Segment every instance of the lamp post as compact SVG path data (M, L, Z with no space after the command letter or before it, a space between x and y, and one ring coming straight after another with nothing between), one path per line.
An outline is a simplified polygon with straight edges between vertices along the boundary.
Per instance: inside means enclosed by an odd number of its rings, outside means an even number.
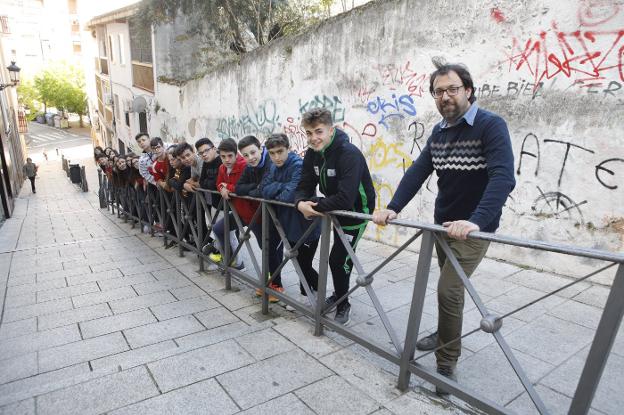
M18 85L19 83L19 73L21 69L16 65L14 61L11 61L11 65L8 66L7 69L9 72L10 79L11 83L5 84L0 83L0 91L1 91L8 87L13 87Z

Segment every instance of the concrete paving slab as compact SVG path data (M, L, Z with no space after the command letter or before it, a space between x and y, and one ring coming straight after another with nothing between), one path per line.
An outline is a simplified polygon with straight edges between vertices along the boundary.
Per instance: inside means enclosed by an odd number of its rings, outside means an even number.
M244 411L240 412L240 415L265 415L284 414L288 413L302 415L314 415L314 412L292 393L289 393L266 402Z
M0 361L0 384L2 384L10 382L37 374L38 370L37 361L37 352L30 353L10 358L3 358Z
M295 391L295 395L298 397L317 414L325 414L329 415L336 414L368 414L376 410L380 409L380 404L376 402L338 376L331 376Z
M140 309L134 311L96 319L79 323L80 328L82 335L85 339L132 328L156 322L157 320L151 312L147 309Z
M278 333L272 329L266 329L257 332L241 336L235 339L239 345L240 345L257 360L261 360L290 351L296 348L294 344L287 340Z
M173 340L168 340L163 342L154 344L139 348L130 350L90 361L90 365L94 370L114 368L120 371L145 364L153 362L178 354L188 351L178 347Z
M208 380L196 383L187 387L168 392L135 404L108 413L111 415L133 415L137 414L164 415L177 414L175 413L190 415L227 415L239 412L239 408L228 396L218 383L213 378Z
M66 326L49 330L45 330L34 333L8 339L0 341L0 356L6 359L28 353L77 341L81 339L78 328L74 323Z
M151 344L161 342L204 330L204 326L192 315L187 315L178 317L125 330L124 334L128 342L132 348L142 347Z
M35 403L34 399L28 399L26 400L2 407L0 407L0 415L35 415Z
M60 327L67 325L95 319L112 315L109 306L106 304L99 304L89 307L83 307L79 309L73 309L61 312L38 317L38 324L39 330L46 330L51 328Z
M175 296L166 291L143 295L132 298L112 301L108 304L115 314L125 313L131 311L157 305L169 303L176 301Z
M223 342L157 361L147 365L161 391L165 392L203 380L210 378L222 373L231 371L254 362L253 358L240 346L232 340Z
M305 353L299 350L294 350L218 376L217 380L240 407L246 409L315 382L332 374L329 370Z
M27 319L21 320L9 323L3 323L0 327L0 343L4 340L25 335L33 333L37 331L37 321L35 317Z
M91 283L82 284L69 287L65 287L36 292L37 302L44 302L53 300L58 299L81 295L101 291L96 282L89 282Z
M137 297L137 294L133 288L126 286L127 287L122 287L105 291L85 294L71 297L75 308L85 307L117 300Z
M45 394L36 398L38 415L56 415L60 413L98 414L110 411L147 398L157 395L158 391L146 369L143 367L139 367L100 378Z
M317 337L313 336L313 326L306 321L299 319L277 326L273 329L277 331L307 353L318 358L341 349L343 347L334 341L326 337Z

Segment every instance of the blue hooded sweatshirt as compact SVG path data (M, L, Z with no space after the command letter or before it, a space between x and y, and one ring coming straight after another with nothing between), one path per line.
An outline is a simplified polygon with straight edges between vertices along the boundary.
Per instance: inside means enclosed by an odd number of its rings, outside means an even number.
M263 198L273 200L289 203L293 203L295 199L295 191L301 178L303 162L300 156L291 152L284 164L279 168L273 163L268 172L263 178L261 186ZM312 223L312 221L307 220L299 211L292 207L275 206L277 212L278 218L282 225L289 241L294 242L298 241ZM305 241L306 243L314 240L318 240L320 236L320 226L316 226Z

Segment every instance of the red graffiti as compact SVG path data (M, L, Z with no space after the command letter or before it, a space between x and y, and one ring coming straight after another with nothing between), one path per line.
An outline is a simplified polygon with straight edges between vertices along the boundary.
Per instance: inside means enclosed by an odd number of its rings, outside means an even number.
M403 65L390 64L378 65L374 68L379 71L382 81L382 85L387 86L389 90L395 90L402 86L406 87L409 95L414 96L422 97L424 90L425 92L424 86L425 82L428 78L428 74L419 74L410 67L411 63L408 61Z
M530 38L524 42L513 39L512 50L508 57L509 70L528 71L533 78L533 84L537 85L545 79L551 79L559 75L584 81L600 81L609 78L617 77L624 82L624 28L616 30L578 30L571 32L565 32L558 29L557 22L552 22L552 30L540 32L538 36Z
M506 19L504 15L500 9L496 8L492 8L490 12L491 17L498 23L502 23L506 21Z
M287 117L287 121L285 125L283 125L283 131L287 136L290 142L291 150L297 153L302 157L304 156L308 146L306 133L299 123L295 123L295 119L292 117Z

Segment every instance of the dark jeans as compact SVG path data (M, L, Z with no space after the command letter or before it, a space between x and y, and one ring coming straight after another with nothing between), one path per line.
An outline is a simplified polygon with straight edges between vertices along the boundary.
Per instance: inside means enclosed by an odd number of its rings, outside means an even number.
M351 258L343 244L336 230L334 230L334 241L329 258L329 265L332 275L335 295L340 298L348 292L350 283L350 276L352 269L353 263ZM358 243L366 228L366 223L355 227L343 227L343 230L349 241L350 246L355 250ZM348 297L344 302L348 304Z
M34 194L36 192L35 185L35 181L36 177L34 176L32 177L28 177L31 183L31 189Z
M318 246L319 240L314 240L311 242L302 244L298 249L298 253L297 260L298 262L304 277L307 283L312 290L317 291L318 289L318 273L314 268L312 264ZM302 283L300 281L300 293L305 296L307 296ZM296 244L296 241L288 241L292 248Z
M281 286L281 275L275 275L274 271L277 269L283 258L283 247L278 233L272 224L269 228L269 271L271 274L271 281L276 285ZM213 230L222 250L225 245L224 239L225 231L225 222L223 218L220 218L214 226ZM262 243L262 231L261 224L258 223L250 226L251 230L257 240L260 247ZM235 220L233 214L229 213L229 222L230 230L237 229ZM230 254L233 254L235 248L230 240Z

